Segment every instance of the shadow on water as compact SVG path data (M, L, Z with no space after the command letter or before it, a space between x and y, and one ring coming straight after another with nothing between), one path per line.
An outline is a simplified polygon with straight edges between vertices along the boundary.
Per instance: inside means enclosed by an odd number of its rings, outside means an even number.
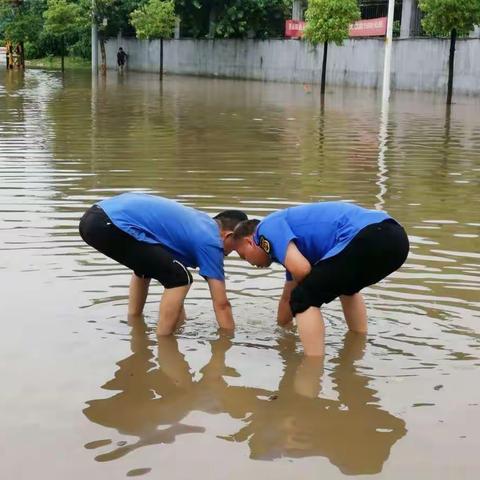
M368 386L371 378L359 372L354 363L363 357L366 343L365 337L347 333L337 358L331 361L335 367L329 374L338 395L337 401L321 397L321 382L324 375L323 360L307 358L295 351L295 337L289 333L277 339L277 348L283 361L284 372L277 390L228 385L227 377L239 377L238 371L225 365L226 354L232 346L231 338L224 336L210 342L211 358L200 371L201 378L196 380L183 354L179 351L177 338L167 337L159 340L157 357L154 353L155 343L149 336L144 321L138 319L133 327L130 342L132 354L117 363L119 367L113 378L101 388L120 391L109 398L88 401L84 413L91 421L106 427L114 428L120 433L139 437L135 442L122 444L109 452L98 455L95 460L102 462L114 460L144 446L174 443L180 434L207 434L205 427L190 424L184 420L193 410L213 414L226 413L232 418L241 420L244 426L235 433L217 436L227 441L248 443L251 458L257 460L272 460L278 458L326 457L343 472L349 474L373 474L381 471L393 445L406 434L405 422L381 408L375 390ZM106 446L110 441L95 441L85 444L86 449Z

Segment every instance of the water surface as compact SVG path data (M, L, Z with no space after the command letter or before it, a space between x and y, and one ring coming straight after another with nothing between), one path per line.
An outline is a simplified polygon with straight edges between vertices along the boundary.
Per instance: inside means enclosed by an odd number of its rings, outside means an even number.
M90 75L36 71L0 73L0 77L0 272L3 333L0 338L0 363L2 376L0 449L5 478L91 478L158 477L219 479L269 476L280 479L368 475L380 478L476 478L480 424L479 351L480 328L480 124L478 99L459 97L449 113L441 96L403 92L394 94L386 124L382 128L378 93L368 90L329 89L323 113L316 92L299 85L171 77L160 86L155 75L112 74L92 85ZM406 226L413 248L402 270L365 292L369 313L369 337L347 335L338 301L324 307L327 329L325 362L304 360L296 335L275 328L275 311L284 276L280 268L257 271L233 256L227 260L228 286L237 324L234 338L218 337L206 284L198 275L185 305L189 319L176 337L157 342L154 333L161 287L153 285L143 321L128 322L126 315L128 272L82 243L77 232L78 218L96 200L131 189L163 195L213 214L226 207L241 208L256 217L302 202L338 199L388 211Z

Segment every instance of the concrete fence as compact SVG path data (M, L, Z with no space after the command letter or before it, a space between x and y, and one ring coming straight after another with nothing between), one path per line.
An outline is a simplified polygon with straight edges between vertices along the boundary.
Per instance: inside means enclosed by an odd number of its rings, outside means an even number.
M187 75L210 76L284 82L319 83L320 79L323 50L322 46L314 48L306 42L293 40L204 40L181 39L164 41L164 68L167 73ZM449 40L416 38L395 40L393 45L392 62L392 89L445 92L447 83ZM347 40L343 46L329 45L327 72L327 84L340 85L377 88L381 86L383 71L384 39ZM480 38L459 39L456 51L454 89L456 93L475 95L480 94ZM128 67L131 71L159 72L159 41L145 41L115 38L107 43L107 68L116 68L116 51L120 45L129 54Z

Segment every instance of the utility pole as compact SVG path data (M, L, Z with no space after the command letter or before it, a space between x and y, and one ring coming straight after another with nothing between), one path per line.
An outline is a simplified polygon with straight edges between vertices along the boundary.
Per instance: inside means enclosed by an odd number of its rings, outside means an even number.
M97 25L95 19L96 11L96 7L95 0L92 0L92 13L91 36L91 55L92 75L98 75L98 36Z

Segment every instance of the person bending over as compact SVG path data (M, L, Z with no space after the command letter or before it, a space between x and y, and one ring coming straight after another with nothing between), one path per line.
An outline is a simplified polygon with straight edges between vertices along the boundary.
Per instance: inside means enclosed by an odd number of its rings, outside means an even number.
M133 271L130 283L128 311L129 315L140 315L143 311L151 278L157 279L165 288L160 305L157 335L169 335L174 331L177 324L185 319L184 300L193 281L188 267L199 267L199 273L207 280L219 328L234 329L234 323L231 307L226 294L224 271L224 257L233 250L232 234L236 224L248 218L243 212L236 210L227 210L212 218L205 213L162 197L136 193L126 193L98 202L87 210L80 221L79 232L84 241L97 250Z
M234 231L235 248L241 258L256 266L267 267L273 262L282 264L286 269L286 280L279 304L277 320L279 325L286 326L295 317L299 333L306 355L319 356L324 355L324 324L320 307L339 296L349 330L362 333L367 332L367 314L363 297L359 292L364 288L380 281L399 268L406 260L409 249L409 240L404 228L384 211L369 210L353 204L341 202L322 202L293 207L272 213L262 220L249 220L241 222Z

